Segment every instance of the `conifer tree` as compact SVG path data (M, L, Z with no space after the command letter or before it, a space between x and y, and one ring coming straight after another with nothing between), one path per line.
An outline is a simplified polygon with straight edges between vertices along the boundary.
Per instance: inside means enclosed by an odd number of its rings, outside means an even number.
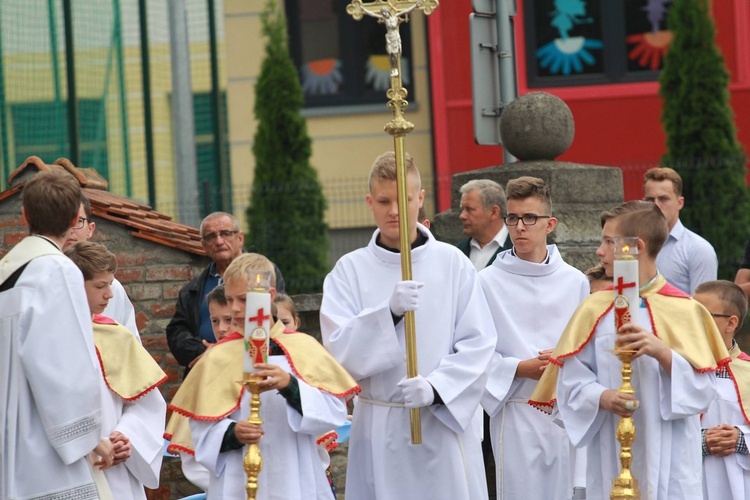
M708 0L678 0L672 4L667 23L674 37L667 54L660 80L661 88L660 93L664 101L662 120L667 137L667 152L662 159L662 165L673 168L682 176L685 205L680 214L683 224L708 240L715 248L719 261L719 277L732 280L743 253L744 243L750 233L750 201L745 180L745 156L736 136L733 114L729 104L729 76L724 59L715 42L715 25L710 13Z
M266 40L265 55L255 90L255 114L258 124L252 147L256 162L250 203L246 213L249 226L248 248L265 255L276 263L282 272L290 293L308 293L320 291L327 271L328 229L323 217L326 204L316 170L310 165L311 145L304 118L299 114L303 103L303 96L295 67L288 51L286 20L273 0L268 0L261 18L263 33Z

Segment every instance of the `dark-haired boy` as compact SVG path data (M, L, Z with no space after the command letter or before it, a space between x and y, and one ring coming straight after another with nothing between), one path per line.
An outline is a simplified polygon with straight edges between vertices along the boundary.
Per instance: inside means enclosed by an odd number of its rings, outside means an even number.
M588 282L581 272L564 262L556 245L547 245L547 237L555 228L557 220L553 215L550 189L542 179L524 176L509 181L505 190L507 198L507 214L505 221L513 245L512 249L501 252L491 265L479 272L478 278L487 300L498 335L498 340L488 371L488 380L481 403L490 417L490 435L497 468L497 497L535 499L570 498L575 488L585 488L584 478L574 481L574 463L583 477L585 452L581 450L581 460L576 460L576 451L566 433L549 418L526 403L548 363L549 357L568 321L579 305L589 294Z
M716 386L715 372L718 367L727 364L730 358L710 315L703 306L666 282L656 269L655 258L668 234L667 222L657 207L650 202L632 201L603 214L602 242L597 252L608 276L613 275L614 237L637 236L641 306L639 324L627 323L615 332L613 306L614 292L610 290L597 291L584 301L571 320L552 354L550 363L529 402L550 412L555 405L574 446L588 446L587 475L587 498L608 498L612 480L619 472L619 448L615 433L619 418L633 416L638 435L632 446L633 458L631 468L643 498L658 500L677 499L702 499L699 414L707 410L715 396ZM621 363L610 351L616 347L636 351L632 365L635 396L617 391L621 381Z
M0 262L0 428L0 498L74 498L84 500L99 498L86 457L92 450L103 457L98 466L112 466L113 454L109 440L100 440L102 429L100 373L94 348L91 323L81 271L60 252L68 231L77 224L77 216L82 196L80 186L73 176L60 170L46 170L36 174L24 185L22 212L29 226L30 235L13 248Z
M696 288L694 298L706 307L715 321L732 359L730 364L717 370L717 397L701 418L703 450L703 497L708 500L744 500L750 497L750 457L747 440L750 436L750 356L742 352L733 337L741 327L748 310L747 296L737 284L728 281L718 280L703 283Z

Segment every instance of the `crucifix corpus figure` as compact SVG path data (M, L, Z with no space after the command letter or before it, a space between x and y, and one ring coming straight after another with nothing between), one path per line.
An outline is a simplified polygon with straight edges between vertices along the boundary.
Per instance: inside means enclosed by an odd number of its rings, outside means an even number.
M408 14L415 9L420 7L424 3L421 0L407 9L400 11L394 11L389 7L384 7L380 10L380 14L372 12L366 9L362 9L362 13L375 18L385 25L386 29L386 49L389 56L391 70L390 77L399 77L399 62L402 52L402 45L399 30L399 25L404 21L408 19Z

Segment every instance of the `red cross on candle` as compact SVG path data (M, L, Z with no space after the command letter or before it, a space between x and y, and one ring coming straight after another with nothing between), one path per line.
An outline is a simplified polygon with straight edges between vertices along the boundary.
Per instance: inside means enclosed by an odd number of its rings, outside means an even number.
M268 315L264 315L264 308L261 307L257 312L257 315L253 317L248 318L248 322L249 320L251 322L256 321L258 327L262 327L264 321L266 320L270 320L272 316Z
M629 288L635 287L635 282L628 283L624 283L623 281L623 277L619 275L617 285L614 287L618 294L618 295L622 295L624 290L624 289Z

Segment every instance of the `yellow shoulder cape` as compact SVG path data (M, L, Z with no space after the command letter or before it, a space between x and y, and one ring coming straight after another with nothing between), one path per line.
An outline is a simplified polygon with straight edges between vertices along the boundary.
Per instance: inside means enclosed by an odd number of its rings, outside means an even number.
M94 342L104 378L109 389L126 401L132 401L142 396L166 381L168 377L151 356L128 329L109 318L101 315L95 315L93 321Z
M244 341L240 334L233 334L223 339L207 350L189 373L169 406L173 413L167 425L165 437L171 441L167 451L194 453L187 418L206 421L217 421L232 413L239 407L244 390L242 385ZM297 378L322 391L338 397L349 398L359 393L361 389L356 382L316 339L305 333L284 331L284 325L279 321L271 329L271 338L280 346Z
M684 358L699 372L715 371L720 366L729 363L730 357L711 315L704 307L668 283L660 274L650 285L639 292L651 316L653 333ZM566 358L580 352L592 338L600 320L612 307L614 296L612 289L606 289L593 294L582 303L569 322L550 358L550 362L530 398L529 403L541 410L550 413L556 400L556 389L558 373Z
M737 393L741 411L746 422L750 425L750 356L740 351L738 346L731 352L732 357L732 361L727 367L735 386Z

